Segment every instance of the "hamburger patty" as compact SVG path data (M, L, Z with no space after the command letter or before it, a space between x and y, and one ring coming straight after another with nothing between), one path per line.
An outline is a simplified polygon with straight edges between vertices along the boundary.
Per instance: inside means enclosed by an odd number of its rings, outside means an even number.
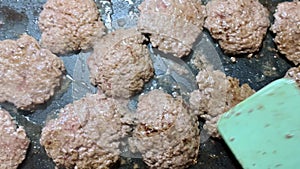
M171 53L178 57L181 57L189 54L192 48L192 46L198 36L202 31L204 22L205 12L204 7L202 6L200 1L194 0L145 0L139 7L141 13L138 22L138 29L143 33L150 34L150 40L153 46L156 47L162 51L167 53Z
M106 95L116 97L128 98L143 88L144 83L148 81L154 75L153 71L154 71L152 63L149 52L145 44L143 44L146 38L134 29L127 30L118 30L107 35L98 41L94 47L94 51L92 55L88 58L88 64L90 71L90 77L92 84L97 85Z
M299 64L300 62L300 3L299 1L296 1L292 2L284 2L280 3L277 7L277 9L274 15L275 19L274 23L271 28L271 30L275 33L276 33L275 41L277 45L277 47L281 53L286 55L287 59L295 63L295 64Z
M270 24L268 10L257 0L213 0L208 2L206 6L206 10L207 16L204 27L208 29L212 37L218 41L221 47L225 53L232 54L238 54L253 53L259 50L260 46Z
M8 40L0 41L0 102L5 102L5 101L13 103L17 108L29 110L33 109L37 104L41 104L47 101L54 94L55 88L59 86L61 81L61 77L65 69L62 60L48 50L44 49L41 49L37 41L33 37L23 34L18 40Z
M43 129L40 141L46 150L47 153L59 167L72 168L86 168L93 169L108 168L114 163L118 161L120 152L119 147L121 138L125 136L127 131L126 127L122 125L121 119L123 115L127 110L122 107L120 102L111 98L107 98L105 95L96 94L92 95L89 95L64 107L60 112L58 117L49 121Z
M54 53L59 54L64 54L68 53L72 51L85 50L91 48L93 42L104 34L105 28L102 22L99 17L99 13L96 5L93 0L48 0L44 6L39 18L39 27L42 32L41 41L41 46L48 49Z
M25 131L21 126L17 127L16 123L13 118L12 118L8 112L0 108L0 168L3 169L17 169L18 165L25 159L26 153L28 147L30 142L28 138L27 139Z
M153 90L147 94L140 96L136 114L137 122L137 126L134 131L132 140L130 141L131 147L136 147L141 153L144 161L150 168L161 169L169 169L186 168L191 165L197 163L200 141L200 135L198 127L198 122L196 116L191 115L182 99L180 98L173 98L171 95L167 94L160 90Z
M253 91L248 84L244 84L239 87L239 80L226 75L222 72L218 70L211 71L207 70L201 70L196 77L199 89L192 91L190 101L191 107L194 111L195 114L201 117L206 120L203 127L208 133L214 137L219 137L219 134L217 130L217 122L221 115L237 104L245 99L254 93L254 89Z

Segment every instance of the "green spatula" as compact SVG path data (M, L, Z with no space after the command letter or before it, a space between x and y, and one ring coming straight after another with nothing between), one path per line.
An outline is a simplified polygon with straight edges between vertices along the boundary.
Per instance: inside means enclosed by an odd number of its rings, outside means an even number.
M294 80L284 78L275 81L265 87L233 108L222 116L218 122L218 129L223 138L244 169L295 169L300 168L300 88Z

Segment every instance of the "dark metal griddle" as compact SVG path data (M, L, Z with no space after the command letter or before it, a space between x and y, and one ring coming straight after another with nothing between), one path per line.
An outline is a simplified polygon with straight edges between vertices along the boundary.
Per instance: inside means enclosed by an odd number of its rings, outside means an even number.
M232 63L229 56L225 55L215 42L215 49L219 54L224 70L226 74L238 78L243 83L248 83L253 89L257 90L274 80L283 76L287 70L292 64L286 60L283 56L278 53L272 39L274 35L268 32L261 51L257 53L250 59L245 56L239 56L236 63ZM31 141L30 147L26 158L19 168L22 169L54 169L55 165L50 158L48 158L43 148L40 146L39 141L41 130L46 121L57 113L60 108L73 101L71 81L66 77L61 88L51 100L34 112L19 111L10 104L5 103L0 105L5 109L9 111L13 117L15 117L18 124L24 126ZM39 40L41 34L38 28L38 17L46 0L0 0L0 30L0 40L9 39L16 39L21 34L25 32ZM200 168L209 169L237 169L241 168L223 141L218 139L209 139L201 144L198 163L189 169L196 169ZM101 15L106 24L111 21L112 28L127 27L135 24L134 16L138 16L138 6L142 0L114 0L110 1L100 0L95 0L98 6L102 8ZM125 169L140 168L147 168L140 158L130 158L122 157L121 163L113 168ZM68 76L73 77L78 54L73 55L61 57L65 64ZM283 0L261 0L261 3L265 5L269 10L273 15L276 5ZM192 57L187 57L183 59L191 68L195 74L197 73L190 61ZM205 34L209 36L208 32L205 29ZM273 23L273 18L271 15L270 19ZM203 1L204 5L208 1ZM212 41L211 37L207 37Z

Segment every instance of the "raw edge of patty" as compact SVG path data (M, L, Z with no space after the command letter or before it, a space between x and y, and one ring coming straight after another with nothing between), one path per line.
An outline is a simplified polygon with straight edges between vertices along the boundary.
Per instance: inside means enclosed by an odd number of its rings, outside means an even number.
M133 28L125 30L121 29L106 35L98 41L94 47L94 50L92 54L88 59L88 65L90 72L90 79L92 84L96 85L108 96L126 98L130 97L141 90L142 90L144 83L148 82L154 74L154 70L150 56L150 54L145 44L143 44L147 39L141 34Z
M62 60L48 50L46 49L41 49L37 41L32 37L24 33L18 40L8 40L0 41L0 102L11 102L18 108L26 110L32 110L39 104L43 103L50 99L50 97L54 95L55 89L60 85L63 72L65 71L64 65Z
M30 141L27 137L24 128L21 126L17 127L15 120L12 118L8 112L0 108L0 168L3 169L17 169L18 165L24 160L26 156L26 152L29 145Z
M191 93L190 102L191 108L194 112L194 114L206 120L203 127L207 132L208 135L215 137L219 137L219 134L217 130L217 122L221 115L237 104L253 94L254 92L248 84L244 84L240 86L238 79L227 76L222 72L218 70L201 70L196 77L199 89L196 90Z
M58 118L50 120L43 129L40 141L44 147L49 157L51 157L59 167L74 168L107 168L118 161L120 152L119 148L120 140L126 135L128 128L122 124L121 119L126 111L116 99L108 98L104 95L94 94L93 95L89 95L66 106L60 111Z
M170 95L160 90L154 90L144 95L140 96L136 114L137 122L137 126L129 143L133 149L137 149L142 155L144 162L151 168L169 169L170 168L186 168L191 165L196 164L199 150L200 140L200 136L197 118L191 114L181 98L174 98Z
M144 33L150 34L150 40L153 46L156 47L162 51L167 53L171 53L178 57L182 57L189 54L192 48L192 46L199 34L202 32L203 28L205 13L204 7L202 6L200 1L192 0L177 0L173 1L167 0L160 0L156 1L150 0L145 0L139 7L141 13L138 22L138 30Z
M282 54L285 54L287 59L291 61L296 65L300 63L300 3L299 1L295 1L293 2L283 2L278 4L276 11L274 14L275 19L274 23L271 27L271 29L276 35L274 40L277 45L277 47Z
M41 46L48 49L54 53L59 54L65 54L69 53L73 51L84 50L91 48L95 40L105 34L105 27L100 18L98 8L93 0L48 0L44 6L43 5L43 10L40 14L39 19L39 27L42 32L41 41Z
M242 54L253 53L259 51L261 45L268 28L270 24L269 17L269 13L267 9L257 0L212 0L206 5L206 9L207 17L205 21L204 27L208 29L213 38L217 40L225 53L230 54Z

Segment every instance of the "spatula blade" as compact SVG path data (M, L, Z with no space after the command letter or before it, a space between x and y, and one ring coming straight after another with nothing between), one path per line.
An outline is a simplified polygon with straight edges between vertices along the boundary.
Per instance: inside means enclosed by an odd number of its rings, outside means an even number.
M285 169L290 169L299 168L300 164L300 89L296 82L290 79L280 79L273 82L239 104L223 115L218 122L218 130L227 144L242 166L246 169L270 169L274 168Z

